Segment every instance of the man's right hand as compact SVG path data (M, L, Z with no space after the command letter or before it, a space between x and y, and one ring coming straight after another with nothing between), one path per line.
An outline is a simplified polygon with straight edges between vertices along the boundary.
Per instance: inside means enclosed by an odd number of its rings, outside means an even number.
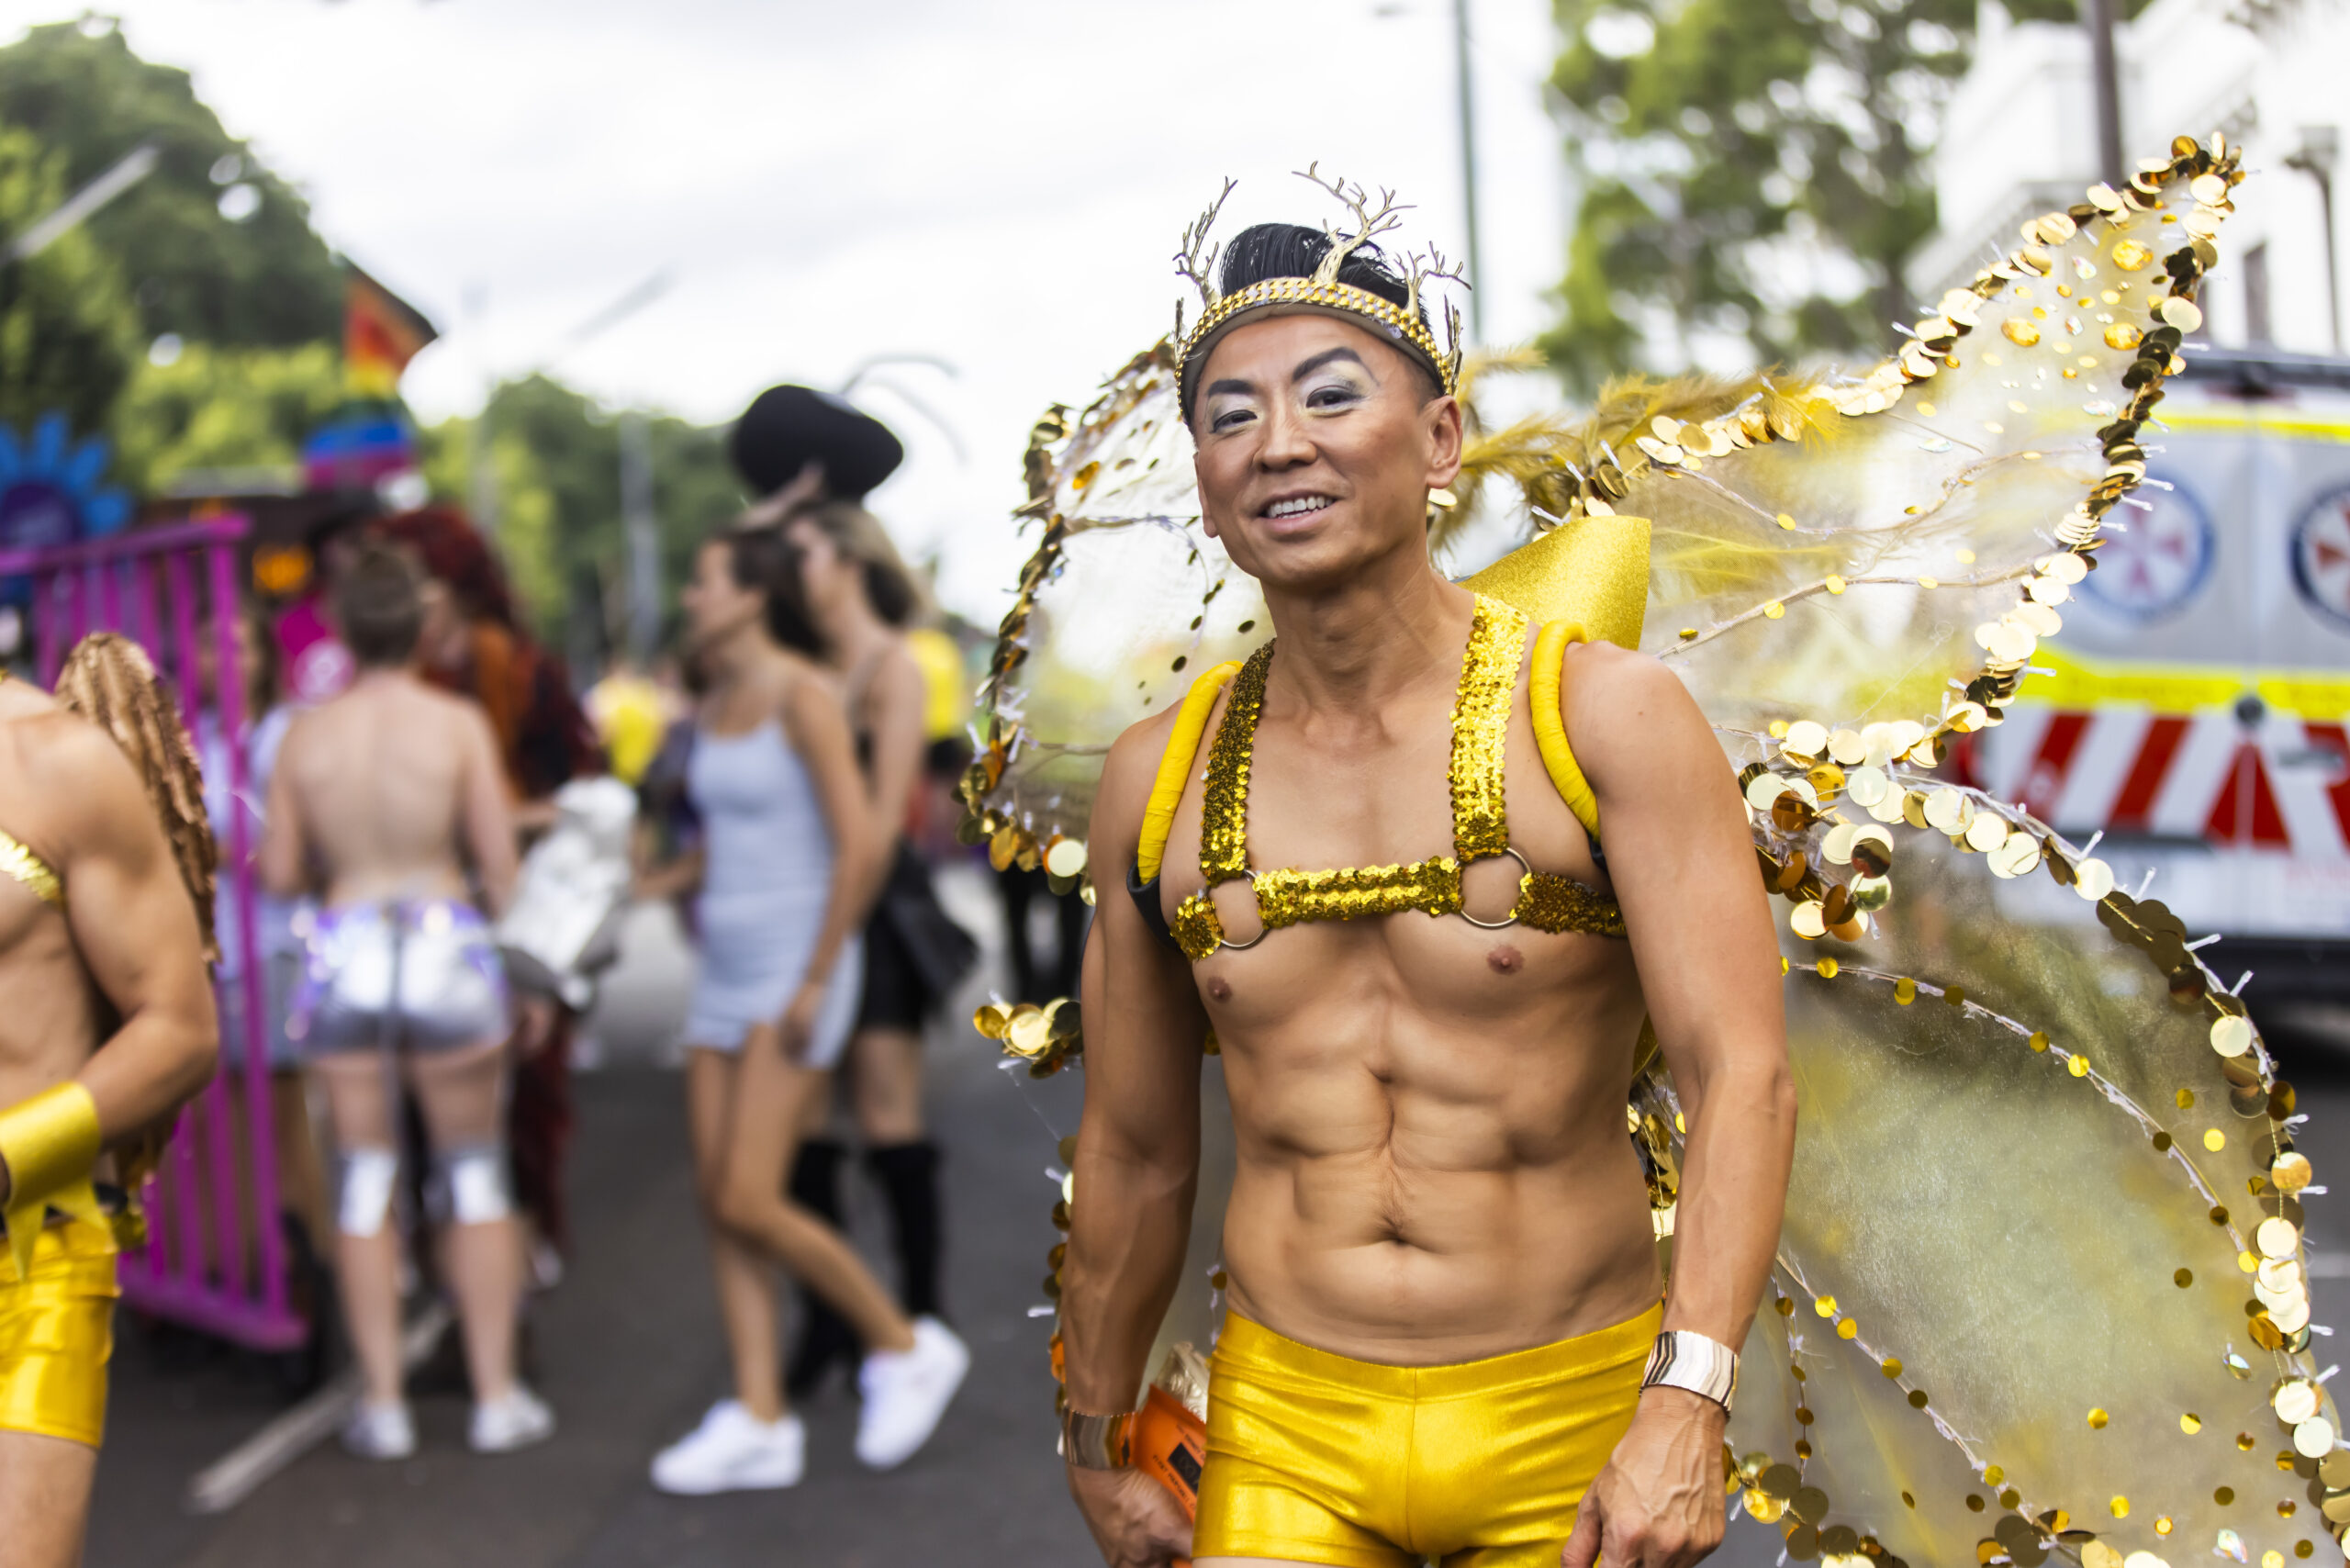
M1070 1491L1109 1568L1161 1568L1190 1556L1192 1529L1180 1503L1165 1486L1140 1470L1093 1470L1070 1465L1068 1473Z

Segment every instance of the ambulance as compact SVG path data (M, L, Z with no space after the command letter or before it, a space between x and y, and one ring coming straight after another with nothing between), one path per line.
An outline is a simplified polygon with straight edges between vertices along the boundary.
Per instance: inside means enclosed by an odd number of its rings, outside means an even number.
M2003 724L1983 733L1966 763L1974 782L2031 812L2112 864L2121 889L2165 902L2197 939L2218 937L2200 956L2260 1014L2290 1024L2293 1014L2350 1003L2350 360L2188 347L2190 371L2156 411L2166 431L2149 430L2147 483L2108 519L2108 542L2065 613L2064 634L2042 645ZM2017 887L2013 897L2042 902L2061 890Z

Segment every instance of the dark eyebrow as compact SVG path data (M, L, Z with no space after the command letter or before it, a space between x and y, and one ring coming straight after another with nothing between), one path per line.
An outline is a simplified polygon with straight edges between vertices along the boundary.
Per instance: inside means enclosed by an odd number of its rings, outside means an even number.
M1292 371L1292 384L1302 381L1325 365L1340 361L1352 362L1370 375L1369 366L1354 350L1340 346L1325 351L1304 361ZM1209 384L1200 395L1206 397L1227 394L1249 395L1259 390L1254 383L1244 379L1224 378Z
M1348 347L1339 346L1323 352L1301 363L1292 372L1292 383L1300 382L1315 371L1329 364L1338 361L1351 361L1369 375L1369 368L1360 356Z

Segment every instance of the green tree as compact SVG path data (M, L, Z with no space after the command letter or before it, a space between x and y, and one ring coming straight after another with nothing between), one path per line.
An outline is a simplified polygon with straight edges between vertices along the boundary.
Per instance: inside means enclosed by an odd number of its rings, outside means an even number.
M333 413L347 395L340 355L330 344L316 342L291 349L240 349L189 343L171 364L140 363L115 410L113 424L118 446L117 471L123 482L139 491L157 492L194 470L296 468L302 442Z
M624 622L627 553L620 510L618 413L548 376L536 375L496 388L487 409L498 543L524 610L540 637L581 660L599 655L619 641ZM670 416L647 415L665 602L673 602L699 543L742 508L744 497L724 453L723 429L699 427ZM472 466L478 455L473 421L453 418L424 431L423 470L438 498L470 507L476 496Z
M1936 221L1928 154L1952 81L1965 67L1976 0L1555 0L1566 47L1552 72L1583 191L1561 285L1562 319L1542 345L1571 386L1586 392L1607 375L1634 368L1681 369L1692 363L1692 339L1740 340L1762 364L1874 347L1892 322L1912 316L1902 268ZM2020 18L2070 19L2074 0L2006 0Z
M121 265L147 339L170 332L198 342L283 347L340 337L343 283L329 249L310 227L307 204L286 183L264 168L196 96L188 73L140 60L110 21L96 17L32 28L21 40L0 50L0 120L28 129L63 158L63 178L69 190L88 182L143 142L153 141L160 154L155 172L88 220L88 234Z
M84 233L70 230L27 262L0 263L0 421L24 430L50 409L62 411L77 435L101 429L138 357L136 317L116 264ZM62 156L47 150L30 133L0 126L0 244L47 215L69 194Z

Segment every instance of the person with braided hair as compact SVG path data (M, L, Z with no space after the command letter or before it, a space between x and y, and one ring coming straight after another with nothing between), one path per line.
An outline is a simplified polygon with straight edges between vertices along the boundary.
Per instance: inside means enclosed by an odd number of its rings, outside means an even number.
M68 660L53 698L18 681L0 680L0 991L10 1002L0 1020L0 1209L6 1240L0 1251L0 1553L13 1568L78 1562L103 1426L123 1193L142 1174L174 1112L208 1080L217 1060L217 1029L208 969L214 856L196 763L175 712L138 646L109 633L86 639Z

